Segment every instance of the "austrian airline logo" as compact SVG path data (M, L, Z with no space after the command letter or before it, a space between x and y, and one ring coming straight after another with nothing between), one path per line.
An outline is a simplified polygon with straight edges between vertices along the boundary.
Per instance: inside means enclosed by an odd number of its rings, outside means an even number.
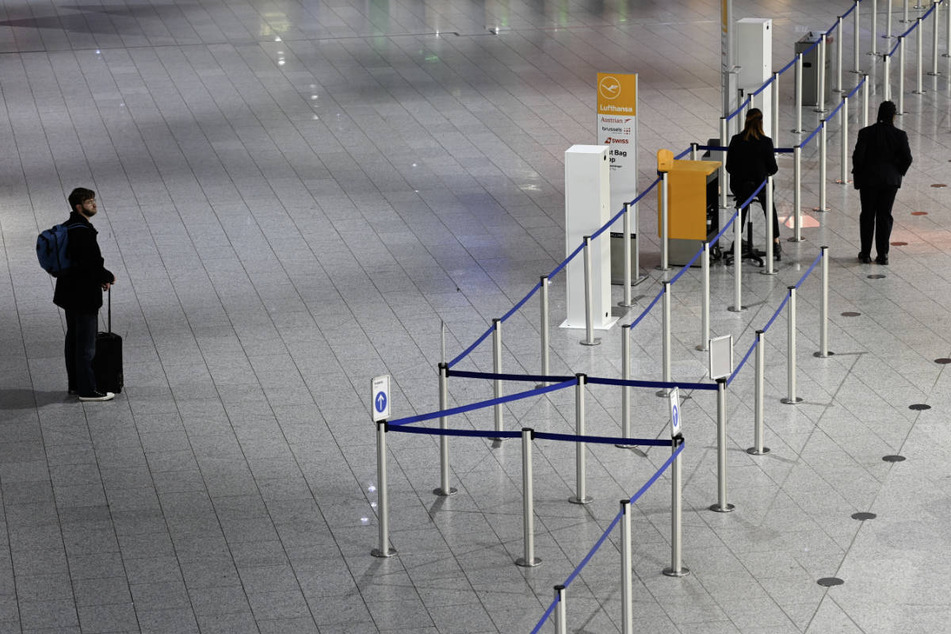
M602 78L599 84L599 93L604 99L609 100L617 99L621 92L620 82L614 77L609 75Z

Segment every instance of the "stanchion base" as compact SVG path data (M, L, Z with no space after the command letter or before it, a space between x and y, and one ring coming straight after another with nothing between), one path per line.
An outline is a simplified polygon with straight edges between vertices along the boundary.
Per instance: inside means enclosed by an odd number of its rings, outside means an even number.
M821 113L825 113L829 111L828 109L824 109L816 108L812 110L814 111L812 112L823 114Z
M816 207L812 208L813 213L814 212L823 212L821 213L827 212L831 210L831 208L823 208Z
M663 569L662 574L669 577L684 577L690 575L690 569L684 566L681 566L680 570L675 570L672 568L667 568Z
M696 350L701 351L707 351L708 349L707 345L699 344L695 347Z
M508 438L500 437L489 437L488 439L494 442L501 443L507 440L508 440Z
M919 90L914 90L913 89L912 94L921 95L925 94L928 91L924 90L918 91Z
M759 272L762 275L768 275L772 276L773 275L777 275L777 273L775 270L771 271L764 270Z
M717 503L709 507L709 510L720 513L728 513L732 512L736 507L732 504L728 504L724 507Z
M851 181L847 180L836 179L834 182L837 184L843 185L847 185L851 183Z
M539 565L542 561L541 559L536 557L529 561L524 558L520 558L516 559L515 564L521 567L535 567Z
M940 76L943 74L939 72L930 72L930 71L926 74L929 76L935 77Z
M738 310L735 306L731 306L727 309L731 312L740 312L745 311L747 307L741 305Z
M442 488L436 487L438 488L433 489L433 494L439 496L444 497L448 497L454 495L458 492L456 488L450 487L448 494Z
M801 130L792 129L790 132L796 134L801 134L805 131Z
M379 549L373 549L370 554L375 557L382 558L387 558L396 555L397 553L396 549L390 547L386 553L385 553Z
M804 238L800 237L801 238L791 237L786 240L789 242L803 242L804 240Z
M781 402L785 404L797 404L803 401L803 397L795 397L795 399L791 400L787 397L783 397L782 399L781 397Z
M826 355L822 355L819 351L813 353L813 356L817 358L826 358L834 355L835 353L831 351L827 351Z
M595 337L593 341L583 340L579 342L581 345L588 346L597 346L601 344L601 339Z
M594 498L591 496L585 496L584 498L580 498L576 496L573 496L568 499L569 503L582 505L592 502Z
M669 396L669 388L663 388L665 389L658 390L655 394L656 396L665 398Z
M751 447L746 450L747 453L751 455L764 455L770 452L770 449L767 447L763 447L761 451L755 447Z

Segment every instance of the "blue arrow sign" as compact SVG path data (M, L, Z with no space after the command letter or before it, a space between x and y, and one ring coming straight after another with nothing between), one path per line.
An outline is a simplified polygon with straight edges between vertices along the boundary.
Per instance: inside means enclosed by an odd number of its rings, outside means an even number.
M382 413L386 410L387 398L386 393L381 391L376 394L374 401L375 407L377 412Z

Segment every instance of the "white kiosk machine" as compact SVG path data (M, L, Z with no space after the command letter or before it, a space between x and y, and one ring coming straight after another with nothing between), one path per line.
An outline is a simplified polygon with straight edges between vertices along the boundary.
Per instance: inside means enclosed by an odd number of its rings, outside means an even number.
M566 255L570 255L583 241L584 237L592 235L610 219L609 145L574 145L565 152ZM597 329L610 329L618 319L611 316L610 249L609 234L606 232L590 243L592 284L591 291L593 327ZM582 251L566 266L567 294L567 318L561 327L572 328L586 328L585 302L584 260Z
M736 63L738 67L737 88L744 90L744 98L761 87L772 75L772 20L763 18L743 18L735 23L736 51ZM757 96L754 105L763 112L764 132L776 142L776 138L771 131L771 93L772 85ZM738 126L741 130L744 122L739 119Z

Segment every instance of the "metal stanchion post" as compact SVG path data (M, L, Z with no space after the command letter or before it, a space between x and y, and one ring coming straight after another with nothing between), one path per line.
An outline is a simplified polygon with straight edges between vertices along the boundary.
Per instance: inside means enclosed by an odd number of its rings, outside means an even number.
M671 380L671 282L664 280L662 286L662 381L668 384ZM669 393L669 388L665 387L657 392L657 396L666 397Z
M497 374L501 374L502 370L502 346L501 319L496 319L493 319L493 373ZM497 404L493 406L495 431L500 433L503 429L503 413L501 404ZM501 380L497 379L493 379L493 388L494 398L501 398L503 389ZM499 438L496 440L503 440Z
M878 17L877 0L872 0L871 21L870 33L871 35L870 51L868 54L873 56L877 55L877 40L878 36L877 31L877 21Z
M837 33L836 44L836 83L835 92L843 93L842 80L843 50L843 44L844 40L842 24L842 17L838 15L835 28Z
M902 23L909 23L909 0L903 0L903 16Z
M569 502L576 504L587 504L594 499L586 494L586 443L576 440L576 496L569 498ZM576 375L577 380L576 389L576 435L580 437L585 435L585 390L587 375L580 373Z
M870 103L870 98L869 75L864 73L862 81L863 103L863 127L868 127L868 122Z
M899 35L898 62L898 76L898 94L897 115L904 115L904 67L905 63L904 48L905 38Z
M734 505L727 503L727 469L726 396L726 378L718 378L717 383L717 442L718 502L710 507L711 511L726 513L734 510Z
M887 10L886 27L886 35L883 37L889 38L893 37L892 35L893 17L893 6L892 0L888 0Z
M703 351L707 350L710 331L710 243L706 240L703 244L703 252L701 256L702 289L701 292L701 342L697 349Z
M792 132L798 134L802 134L803 81L803 53L796 53L795 74L795 101L796 123L795 127ZM725 207L725 204L720 205Z
M734 236L733 253L734 275L734 305L727 309L733 312L741 312L743 308L741 300L742 272L742 241L743 237L742 228L742 221L743 215L742 210L737 209L734 224ZM746 209L749 214L749 204Z
M883 59L884 63L883 86L883 92L884 100L891 100L890 68L891 64L891 55L885 54Z
M621 326L621 376L622 380L626 381L630 380L630 324L625 324ZM630 398L631 388L628 384L621 386L621 420L622 438L626 439L631 437L630 411ZM618 445L616 446L623 447L628 445Z
M766 227L766 262L765 269L761 274L770 275L775 275L773 264L774 252L774 232L772 211L774 206L773 175L767 176L766 193L766 211L765 213L766 219L765 223Z
M746 450L748 454L755 455L762 455L769 452L769 448L763 446L764 419L764 397L765 343L764 336L766 331L756 330L756 339L755 374L754 417L754 446Z
M725 167L726 160L723 160L719 169L720 205L721 209L727 207L728 176ZM726 117L721 117L719 121L720 123L720 147L727 147L729 139L727 137L728 132L727 127L728 123Z
M377 461L378 483L378 512L379 534L379 548L371 550L371 556L385 558L395 555L397 551L389 545L388 528L388 487L386 453L386 444L387 420L377 421Z
M449 436L441 435L439 440L440 448L440 487L434 489L433 494L440 496L449 496L456 493L457 489L450 487L450 480ZM439 363L439 405L440 411L445 411L448 407L448 363ZM439 421L440 429L444 430L448 429L447 416L440 416Z
M827 180L826 176L827 156L827 138L826 119L820 119L819 147L819 206L812 210L822 212L828 211L827 204Z
M689 569L682 564L682 481L681 454L675 457L671 465L671 566L662 571L664 575L672 577L683 577L689 574ZM682 436L672 440L671 449L674 453L683 441Z
M818 113L822 113L826 112L826 100L825 93L827 80L825 71L826 49L827 38L826 33L821 33L818 47L818 66L817 70L818 78L818 106L814 111Z
M565 585L555 585L554 590L555 598L557 602L554 612L554 616L555 634L567 634L566 590Z
M941 2L937 2L933 5L934 7L932 18L932 69L929 73L930 76L936 76L940 75L938 68L938 59L939 55L938 50L938 37L940 8L942 3Z
M820 246L821 254L821 261L820 270L821 274L820 284L821 288L820 295L820 349L815 356L825 358L834 354L828 348L828 295L829 273L828 246Z
M691 142L690 147L690 160L694 161L698 160L698 143L694 142Z
M802 241L801 232L801 145L797 144L794 148L794 178L793 207L794 235L788 240L791 242L798 242Z
M621 527L620 539L621 543L621 620L622 634L633 634L633 587L632 534L631 501L628 499L620 501Z
M550 316L549 311L549 280L548 276L540 276L540 330L541 360L541 372L543 376L548 376L550 372L549 353L550 355L549 346L550 327L549 320Z
M440 330L440 361L444 363L447 361L446 356L446 327L445 322L441 319Z
M916 18L916 58L917 62L916 67L916 74L917 86L914 94L922 94L925 92L923 86L923 74L922 70L923 62L923 31L921 21L921 17Z
M661 175L661 260L660 270L664 271L669 271L669 185L668 172L664 171Z
M633 305L631 289L632 281L631 252L631 226L630 203L624 202L624 209L622 226L623 252L623 300L619 305L623 307L629 307Z
M640 272L640 259L639 236L638 207L637 203L634 203L631 208L634 240L634 264L633 279L635 284L638 284L643 281L647 277L642 278Z
M534 514L533 491L533 474L532 443L535 432L530 428L522 428L522 469L523 491L523 557L516 559L516 565L523 567L535 567L541 563L541 559L534 556Z
M770 87L771 109L771 128L770 132L774 139L775 137L777 144L779 139L779 98L780 94L779 89L779 83L780 75L775 72L772 75L773 80Z
M854 0L853 11L854 12L853 19L853 73L857 74L861 74L860 61L860 0Z
M849 134L848 115L849 99L847 94L842 97L842 106L840 110L841 131L840 146L840 177L837 182L844 185L848 185L849 143Z
M789 296L787 308L788 313L787 326L787 397L780 401L787 404L795 404L803 400L796 395L796 286L789 286L788 289Z
M946 13L947 16L946 21L946 53L942 55L945 57L951 57L951 5L949 5L949 9Z
M595 346L601 343L600 338L595 338L593 332L594 328L593 323L592 275L593 275L591 260L591 236L584 236L583 256L584 266L584 290L585 308L586 338L579 343L586 346Z

